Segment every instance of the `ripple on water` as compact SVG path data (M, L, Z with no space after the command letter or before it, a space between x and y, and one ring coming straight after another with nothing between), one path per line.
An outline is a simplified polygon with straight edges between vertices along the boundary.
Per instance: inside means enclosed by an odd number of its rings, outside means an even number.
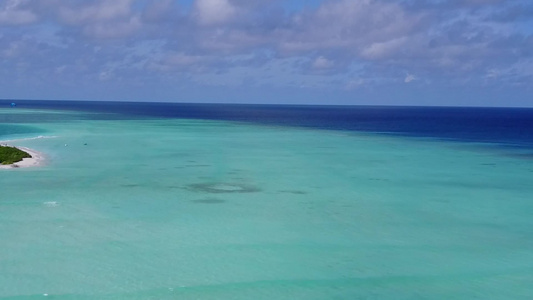
M252 193L262 191L259 188L252 185L237 183L224 183L218 182L216 183L203 183L191 184L186 187L191 190L199 192L219 194L217 193Z
M190 202L201 204L219 204L224 203L227 201L220 199L213 198L210 198L206 199L201 199L193 200Z

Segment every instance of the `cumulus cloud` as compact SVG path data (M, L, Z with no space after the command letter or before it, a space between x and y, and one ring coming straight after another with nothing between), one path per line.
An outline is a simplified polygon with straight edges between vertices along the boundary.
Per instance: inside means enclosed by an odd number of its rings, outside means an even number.
M0 3L0 24L13 25L19 25L32 23L37 21L37 15L30 10L26 8L29 3L29 0L7 0L2 6Z
M79 78L92 78L108 81L137 76L153 76L158 79L172 80L177 73L187 77L188 73L250 77L256 78L255 84L272 81L262 74L285 79L288 86L322 87L348 89L400 82L411 83L419 77L429 82L445 84L457 82L457 78L483 83L498 78L500 83L525 82L532 74L520 65L530 66L533 55L532 21L529 2L521 0L432 0L402 1L370 0L323 0L313 7L302 1L303 9L285 10L282 0L194 0L190 6L184 6L185 1L163 0L156 1L138 0L7 0L0 4L0 25L10 25L0 35L0 54L11 59L4 68L16 68L17 63L39 67L43 74L80 74ZM297 83L286 78L298 77Z
M209 68L210 65L216 63L217 59L211 56L195 55L179 52L175 53L170 53L161 58L150 60L149 65L146 67L150 70L168 72L187 72L196 73L204 71Z
M96 1L88 1L82 4L74 5L61 5L58 10L58 15L59 19L62 23L80 28L82 33L93 38L117 38L129 36L142 26L140 16L132 10L133 0L117 0L111 1L100 0Z
M313 68L318 69L328 69L334 66L334 62L322 56L319 56L319 57L315 59L312 65Z
M231 4L229 0L195 0L195 12L198 22L202 25L214 25L223 23L229 21L237 13L237 8Z
M148 21L157 23L168 22L174 17L173 14L176 14L175 7L175 0L160 0L158 1L152 1L147 5L145 9L142 13L143 19Z
M400 38L413 32L421 20L421 15L415 14L408 15L402 7L394 3L367 0L363 1L354 1L345 0L341 1L326 1L315 11L303 13L294 17L287 38L282 41L281 48L290 51L308 51L322 48L337 49L342 49L356 53L374 43L386 43L392 40Z
M345 87L346 90L351 90L356 89L360 87L365 84L365 80L361 78L354 78L356 79L351 79L346 82Z
M363 46L360 52L361 56L368 59L381 59L396 55L408 46L409 42L411 42L408 37L401 37L381 42L377 42L371 43L367 46Z
M533 19L533 3L521 4L523 3L518 3L493 11L487 16L487 20L491 21L502 22L508 22L512 23L518 21L527 21Z
M89 1L80 6L72 6L64 5L59 8L59 16L66 22L74 24L79 24L104 21L114 20L130 16L132 0L118 0L110 1L101 0L97 1Z
M405 84L406 83L409 83L417 79L414 75L407 73L404 79Z

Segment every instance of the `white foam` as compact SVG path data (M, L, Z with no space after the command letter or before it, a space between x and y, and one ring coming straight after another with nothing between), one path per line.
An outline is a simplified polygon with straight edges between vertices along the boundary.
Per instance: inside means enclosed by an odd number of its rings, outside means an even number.
M56 138L59 136L45 136L41 135L36 137L23 138L19 139L5 140L0 141L0 143L9 143L23 141L33 140L42 139L47 139Z

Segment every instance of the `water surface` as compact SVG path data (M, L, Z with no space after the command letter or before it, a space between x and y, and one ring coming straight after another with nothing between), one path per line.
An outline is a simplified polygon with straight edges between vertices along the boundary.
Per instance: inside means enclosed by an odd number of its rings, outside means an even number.
M512 135L497 133L491 135L482 129L502 127L498 121L466 126L468 116L455 116L463 132L455 135L437 120L432 129L405 129L416 122L416 116L406 117L403 109L384 108L386 112L375 110L374 115L405 116L406 120L367 116L367 129L355 129L359 120L348 113L342 129L331 110L263 107L189 106L190 110L203 112L189 117L171 116L163 103L158 109L167 113L132 113L126 103L78 109L42 102L43 107L0 109L0 138L47 154L45 167L0 171L0 299L32 299L47 296L56 299L515 299L530 299L533 293L533 218L533 163L529 157L530 127ZM493 113L499 121L506 111ZM518 123L530 124L527 116ZM299 115L299 121L285 117ZM530 116L527 110L516 113Z

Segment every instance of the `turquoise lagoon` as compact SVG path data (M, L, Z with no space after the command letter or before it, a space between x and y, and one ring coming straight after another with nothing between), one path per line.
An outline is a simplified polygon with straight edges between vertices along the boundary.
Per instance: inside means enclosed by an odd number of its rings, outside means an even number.
M509 155L487 145L362 133L207 120L142 118L138 119L95 119L82 112L1 109L0 117L14 121L0 123L0 140L41 151L47 157L43 167L0 171L0 299L181 299L532 299L533 293L533 160Z

